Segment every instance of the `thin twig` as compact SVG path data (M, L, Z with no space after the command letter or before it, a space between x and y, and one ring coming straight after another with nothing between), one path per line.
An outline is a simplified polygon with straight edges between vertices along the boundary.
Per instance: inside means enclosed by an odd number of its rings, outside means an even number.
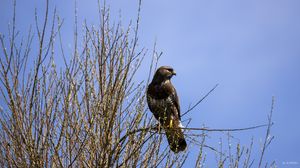
M207 94L198 101L195 105L190 108L184 113L181 115L181 117L185 115L191 111L197 106L207 97L208 97L209 94L214 91L219 84L216 84Z
M272 117L274 105L274 101L275 101L274 97L272 97L272 100L270 113L268 117L268 124L266 135L265 137L263 146L262 151L260 158L259 164L258 167L260 168L263 160L263 158L266 148L270 141L268 137L269 137L271 128L272 124L273 126Z

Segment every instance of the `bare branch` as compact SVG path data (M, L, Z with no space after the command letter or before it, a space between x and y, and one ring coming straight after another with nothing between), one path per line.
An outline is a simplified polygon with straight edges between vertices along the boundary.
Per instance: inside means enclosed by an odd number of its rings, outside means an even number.
M209 96L209 94L215 90L219 84L216 84L207 94L198 101L195 105L190 108L185 112L181 115L181 117L185 115L191 111L201 103L205 98Z
M271 127L273 125L272 118L273 111L274 107L275 98L273 97L272 96L272 101L271 105L270 114L268 116L268 122L266 135L265 137L263 146L260 158L258 167L260 168L262 164L264 153L265 155L265 151L268 145L272 140L274 138L269 139Z

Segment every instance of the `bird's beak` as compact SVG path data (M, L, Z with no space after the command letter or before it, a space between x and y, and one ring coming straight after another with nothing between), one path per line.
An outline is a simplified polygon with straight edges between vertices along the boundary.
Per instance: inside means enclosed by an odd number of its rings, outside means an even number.
M173 70L172 75L175 75L176 77L176 72L174 71Z

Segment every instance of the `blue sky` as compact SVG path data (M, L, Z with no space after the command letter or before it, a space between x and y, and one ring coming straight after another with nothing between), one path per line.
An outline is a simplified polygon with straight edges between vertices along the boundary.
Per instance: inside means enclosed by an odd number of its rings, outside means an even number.
M243 1L235 0L196 0L178 1L145 0L142 4L139 46L151 49L156 38L157 42L157 49L164 53L158 65L172 65L178 75L172 80L180 97L182 111L186 110L190 104L194 103L215 85L219 82L219 87L202 103L185 118L192 118L191 127L200 127L204 124L213 128L234 128L251 126L267 122L267 115L270 110L272 96L275 96L274 119L275 124L271 132L275 137L265 156L267 161L276 160L278 167L300 167L300 135L299 131L300 105L300 0L247 0ZM70 0L62 1L51 1L51 6L57 6L59 15L66 20L63 29L65 43L71 47L73 38L74 2ZM38 11L42 12L44 1L35 0L30 2L18 1L18 15L17 22L20 30L28 30L30 23L34 24L34 7L38 7ZM128 1L116 0L107 2L111 8L112 17L117 19L121 13L124 24L128 23L129 19L136 19L138 1ZM78 1L79 26L85 17L89 23L97 25L98 21L96 0ZM254 137L254 154L259 152L259 146L265 135L265 128L251 131L241 132L232 134L237 138L234 142L239 142L243 145L250 144L251 137ZM12 13L10 0L1 0L0 11L0 32L6 32L8 23ZM147 78L143 72L149 66L150 58L146 58L141 70L137 75L137 80L143 80ZM211 133L208 144L215 146L220 137L226 138L225 134ZM192 160L197 147L190 146L191 154L189 160ZM297 162L297 165L283 165L282 162ZM206 155L212 155L211 161L213 162L214 154L208 150ZM258 156L253 156L257 159L254 164L256 168Z

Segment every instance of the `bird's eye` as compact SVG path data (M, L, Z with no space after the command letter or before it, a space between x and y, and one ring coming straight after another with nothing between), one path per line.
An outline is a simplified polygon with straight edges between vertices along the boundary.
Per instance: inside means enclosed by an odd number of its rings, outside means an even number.
M168 71L173 72L173 69L169 68Z

